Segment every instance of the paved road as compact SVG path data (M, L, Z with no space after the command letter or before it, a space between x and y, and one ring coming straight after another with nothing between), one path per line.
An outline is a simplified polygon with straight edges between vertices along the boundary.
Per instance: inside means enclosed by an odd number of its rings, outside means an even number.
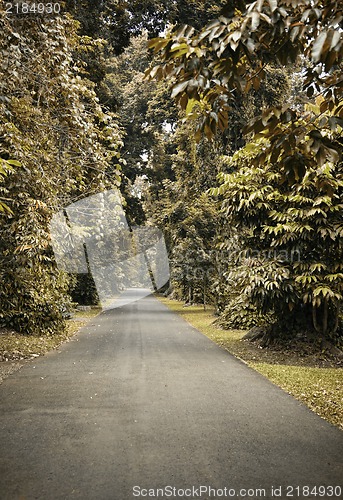
M6 380L0 387L0 499L40 499L127 500L135 498L170 498L234 498L316 498L297 494L287 497L286 486L313 485L338 485L342 478L343 433L322 420L296 401L217 346L170 311L152 296L102 314L59 350L30 363ZM162 492L143 490L166 486L187 490L176 492L169 488ZM197 489L201 484L214 490ZM338 498L329 494L318 498ZM255 490L265 488L265 494Z

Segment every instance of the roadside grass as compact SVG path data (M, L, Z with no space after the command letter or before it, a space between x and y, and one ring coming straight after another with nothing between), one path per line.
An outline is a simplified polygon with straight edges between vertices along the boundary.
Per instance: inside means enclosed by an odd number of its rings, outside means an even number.
M343 369L310 367L306 366L294 366L272 365L265 363L250 363L250 366L255 369L274 383L296 398L304 403L313 411L326 420L339 427L343 430Z
M0 362L21 361L21 360L30 359L43 355L49 351L58 347L64 342L69 340L74 334L92 318L96 316L101 312L101 308L93 308L86 311L76 311L71 320L67 320L66 328L64 332L51 335L40 336L32 335L24 335L7 328L5 329L0 329Z
M181 302L158 296L157 298L170 309L180 315L190 324L216 343L257 371L297 399L305 404L313 411L326 420L343 430L343 368L338 367L333 361L324 359L320 351L309 348L304 344L299 346L292 350L279 348L271 349L262 349L250 342L241 340L246 331L242 330L224 330L213 324L215 320L214 309L209 307L205 310L199 305L185 307Z

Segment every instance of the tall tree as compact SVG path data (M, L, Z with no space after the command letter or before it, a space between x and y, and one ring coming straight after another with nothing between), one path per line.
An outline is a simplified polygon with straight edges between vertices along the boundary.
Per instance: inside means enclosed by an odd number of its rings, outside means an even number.
M140 224L145 218L142 202L142 194L138 184L145 180L153 185L168 177L170 170L168 166L169 161L166 152L170 145L170 130L174 128L178 119L177 109L170 99L168 91L161 83L147 82L144 77L144 72L151 62L151 56L147 47L147 34L145 31L142 35L132 38L130 46L120 55L110 58L107 63L106 76L101 84L99 94L101 102L110 104L116 111L120 125L123 131L123 145L121 149L121 156L123 161L121 189L126 201L126 208L128 219L132 225Z
M0 62L1 87L0 120L0 154L2 159L9 162L15 160L11 174L1 182L11 213L2 214L0 254L0 321L26 333L52 332L63 326L62 309L68 301L68 276L56 268L50 243L49 223L53 214L70 203L104 188L118 184L119 169L112 160L117 154L121 139L119 130L112 116L103 112L97 100L93 83L81 76L83 68L77 63L79 51L92 50L92 43L77 36L77 23L68 15L45 19L43 25L37 17L6 17L4 9L0 6L0 51L2 55Z
M180 123L169 139L174 150L169 156L171 172L171 176L158 183L152 183L149 188L144 205L146 212L158 226L164 229L167 238L172 275L171 286L175 296L189 302L209 302L213 300L213 295L210 290L214 278L213 257L212 251L216 233L216 225L217 211L206 191L215 182L216 171L209 172L208 166L218 154L214 145L204 141L198 145L194 138L194 124ZM160 168L164 166L162 161Z
M300 105L293 100L277 105L265 102L260 115L252 119L244 132L253 135L252 142L234 155L230 167L235 171L221 178L222 186L217 192L224 195L229 221L237 223L242 232L241 238L249 240L248 246L260 251L271 245L278 251L284 249L301 248L304 262L283 266L269 259L257 263L257 269L246 270L244 278L250 277L246 290L263 311L267 303L279 311L300 302L309 303L312 309L314 326L321 334L337 329L339 307L342 297L341 248L341 173L342 143L340 138L343 122L342 87L341 83L343 44L342 32L339 27L342 20L341 4L336 1L305 0L299 3L286 0L259 0L251 3L241 1L229 2L219 18L214 20L198 33L191 27L184 27L151 41L150 45L159 56L159 63L146 73L152 78L169 79L172 85L172 94L189 117L198 119L200 140L201 132L211 139L218 130L226 130L229 126L228 119L237 99L257 91L266 80L271 62L275 68L297 64L301 68L306 99ZM334 254L328 254L328 241L335 249Z
M95 39L100 38L106 39L117 56L129 45L132 37L140 36L143 31L147 31L150 38L158 35L165 30L168 24L184 24L188 23L198 28L202 27L212 18L216 16L225 4L226 0L218 0L214 2L199 0L193 0L186 2L179 0L170 1L166 0L106 0L82 0L77 2L73 0L65 0L66 7L81 24L82 28L82 33Z
M305 0L301 3L284 0L260 0L250 3L242 1L228 2L222 16L214 20L198 33L189 25L150 41L150 46L160 57L160 63L148 72L151 78L168 78L173 84L173 95L182 108L190 112L195 110L202 118L200 129L210 138L218 129L225 130L228 124L228 113L237 96L258 88L266 77L266 66L271 63L282 66L299 62L300 56L306 60L304 86L309 98L319 92L323 97L320 112L330 109L334 115L330 121L332 128L343 117L343 107L339 100L342 94L341 78L343 49L342 44L343 36L339 27L342 20L342 11L339 1ZM266 110L262 120L254 122L250 130L258 133L263 130L272 139L271 144L277 155L287 150L290 139L298 145L298 130L296 123L299 117L295 110L286 103L281 108ZM322 163L338 149L334 143L330 145L326 139L318 136L320 146L317 151L317 159ZM277 126L280 122L287 125L287 139L279 145L280 133Z
M327 162L322 166L318 166L314 158L308 160L305 173L289 183L277 162L272 162L269 156L263 163L256 164L256 159L266 147L266 139L259 139L236 152L229 160L229 164L233 169L232 173L220 175L220 187L212 190L213 194L222 196L222 210L229 226L238 227L240 231L240 252L236 255L235 266L228 270L230 277L240 292L244 296L264 314L271 313L281 323L283 332L290 328L296 329L294 322L308 321L319 335L335 337L340 334L340 311L343 289L343 235L342 212L343 174L342 163ZM332 133L328 128L327 135L331 137ZM299 161L299 168L304 167Z

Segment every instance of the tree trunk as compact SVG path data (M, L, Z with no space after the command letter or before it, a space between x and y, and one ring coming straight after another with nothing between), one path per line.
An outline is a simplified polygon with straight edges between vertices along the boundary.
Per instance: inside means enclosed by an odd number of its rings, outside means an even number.
M242 340L248 340L252 342L257 340L261 338L265 338L265 341L271 334L271 329L272 331L271 325L267 325L265 326L256 326L250 329L242 338Z
M324 336L327 334L328 326L328 299L326 298L324 299L323 312L323 317L322 328L322 332Z
M204 281L203 290L203 305L205 311L206 309L206 285Z
M340 306L340 300L337 304L336 309L335 322L333 330L333 332L331 333L335 334L339 326L339 322Z
M314 328L317 333L321 333L320 327L319 327L317 319L317 308L316 306L312 306L312 319Z

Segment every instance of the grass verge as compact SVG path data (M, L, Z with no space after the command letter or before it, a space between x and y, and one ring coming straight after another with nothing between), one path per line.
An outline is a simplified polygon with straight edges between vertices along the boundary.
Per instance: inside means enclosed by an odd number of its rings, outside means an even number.
M213 309L204 310L202 306L193 306L185 307L179 301L158 297L167 307L177 313L198 330L216 343L221 346L290 394L305 404L313 411L326 420L343 430L343 369L335 365L333 361L324 359L320 352L299 343L292 349L261 349L252 343L241 340L246 332L242 330L224 330L214 325Z
M9 329L0 329L0 383L9 375L21 367L25 360L36 358L52 350L57 348L63 343L69 340L72 336L76 334L82 326L86 325L88 321L96 316L101 312L101 308L92 308L91 310L83 311L78 311L74 314L73 318L67 321L67 325L64 332L49 336L42 336L24 335Z

